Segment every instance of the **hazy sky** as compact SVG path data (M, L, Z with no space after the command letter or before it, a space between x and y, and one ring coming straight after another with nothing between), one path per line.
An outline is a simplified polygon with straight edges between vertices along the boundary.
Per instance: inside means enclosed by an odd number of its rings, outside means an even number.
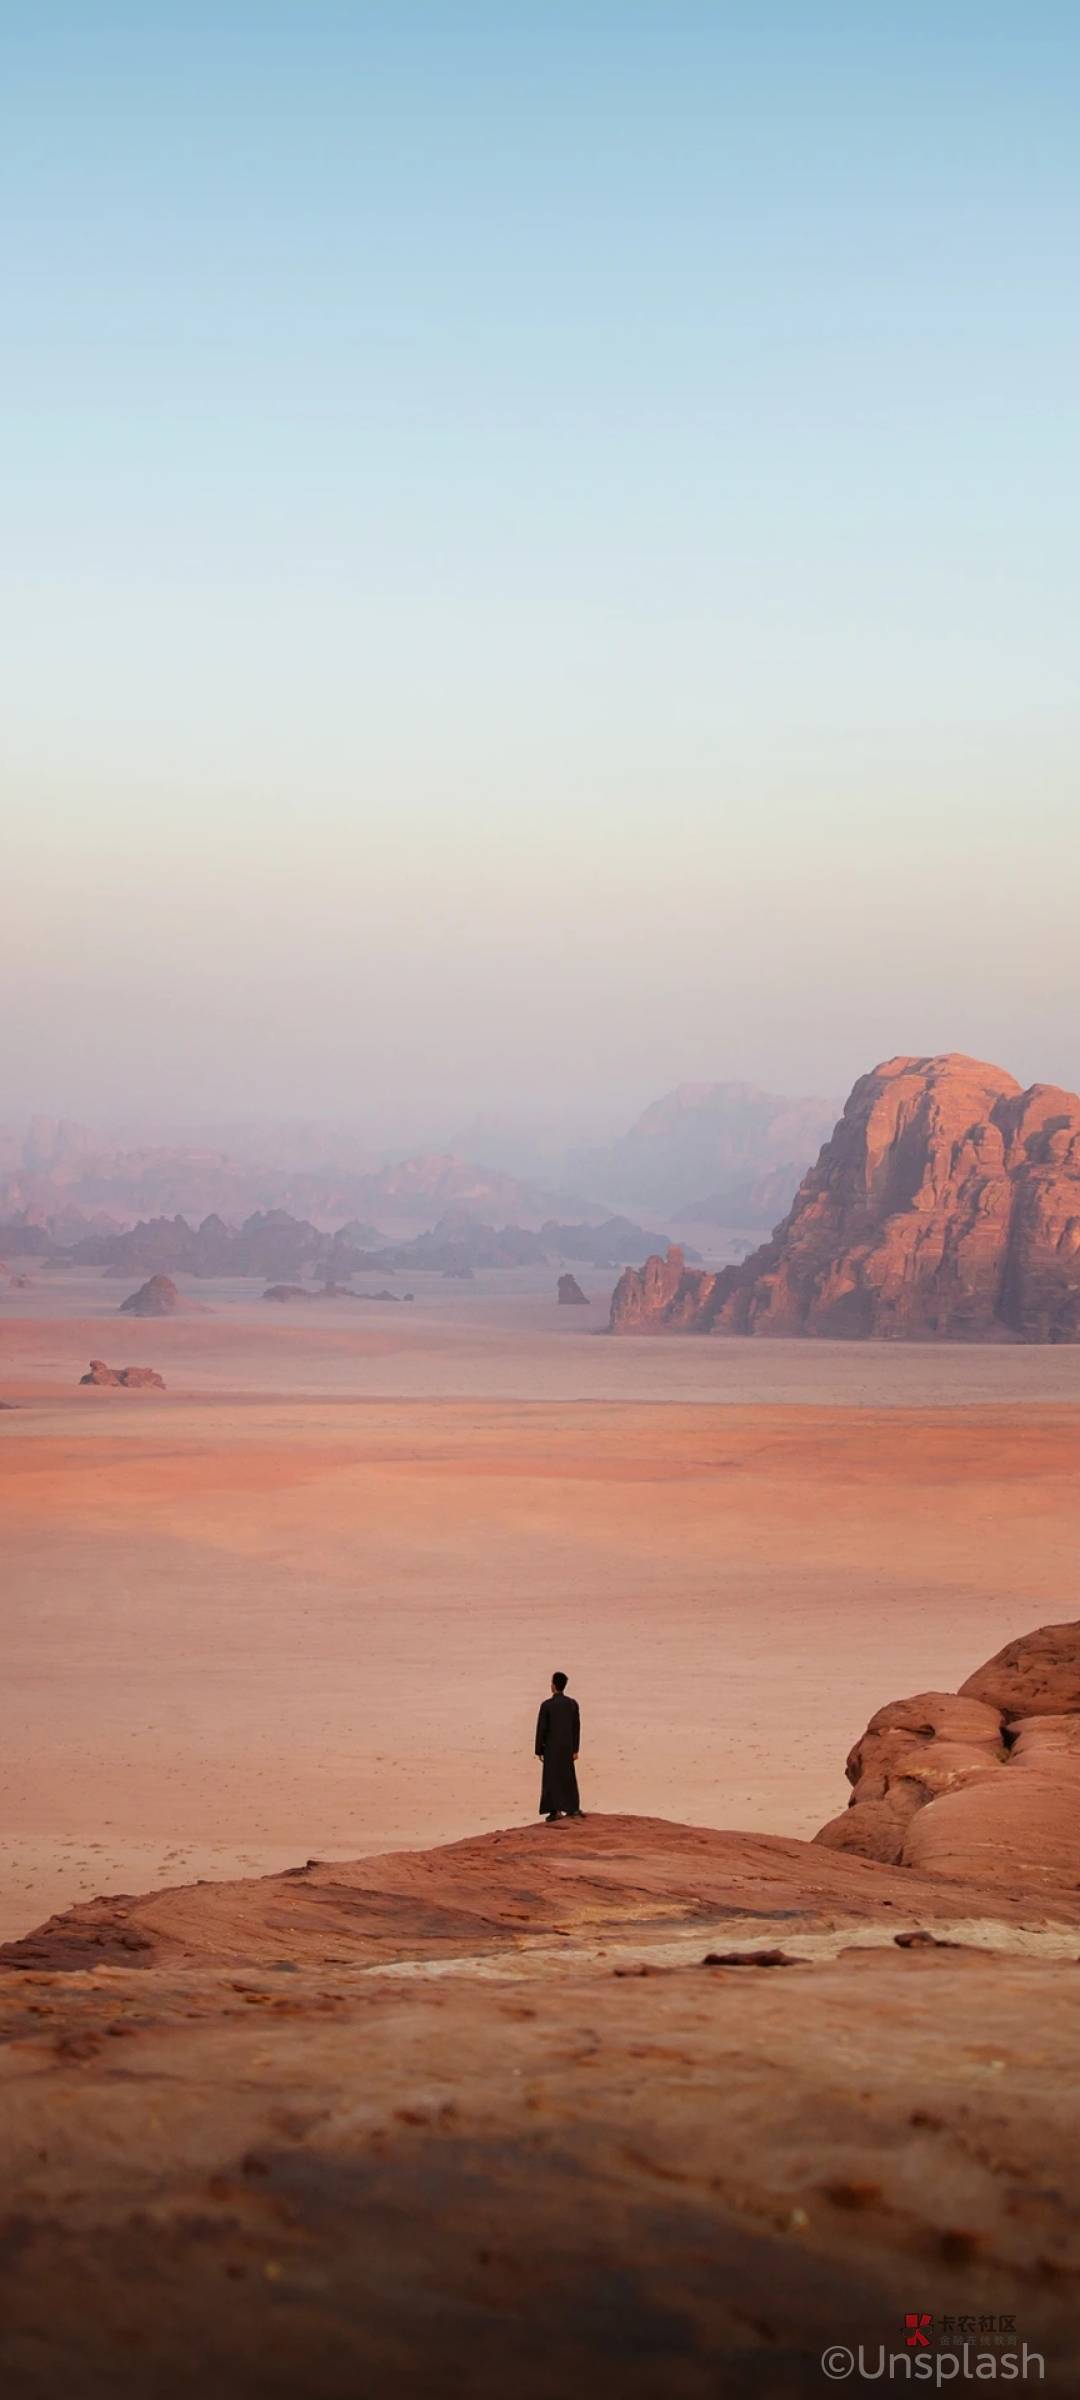
M892 1051L966 1048L1030 1077L1080 1081L1077 753L1080 16L1046 0L736 0L3 0L0 641L4 680L1 996L10 1074L0 1112L378 1111L565 1100L618 1113L685 1077L741 1075L785 1089L834 1091Z

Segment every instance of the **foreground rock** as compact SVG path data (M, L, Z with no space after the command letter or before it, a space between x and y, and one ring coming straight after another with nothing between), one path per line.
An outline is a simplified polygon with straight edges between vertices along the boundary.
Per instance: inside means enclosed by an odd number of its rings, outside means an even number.
M623 1274L612 1301L612 1330L691 1330L764 1334L1073 1341L1080 1338L1080 1098L1051 1085L1022 1088L999 1068L950 1055L890 1060L857 1082L840 1121L771 1241L736 1268L694 1276L676 1251Z
M145 1366L130 1366L118 1369L110 1367L103 1360L91 1360L89 1371L79 1379L82 1386L166 1389L164 1379L157 1371Z
M0 1965L39 1968L135 1963L144 1966L242 1966L289 1957L294 1963L372 1966L388 1959L467 1960L561 1946L563 1939L662 1942L703 1931L710 1941L737 1926L750 1939L764 1926L812 1933L986 1917L1016 1925L1080 1924L1080 1893L1054 1889L1033 1897L1020 1877L956 1886L883 1869L812 1843L674 1824L663 1820L595 1815L555 1832L544 1825L477 1837L433 1851L394 1853L352 1862L312 1862L280 1875L236 1882L206 1882L138 1896L105 1897L78 1905L21 1940L0 1947Z
M1024 1887L1035 1897L1080 1891L1080 1622L1045 1627L1010 1644L952 1694L924 1693L879 1709L849 1755L846 1771L853 1788L849 1808L819 1831L818 1843L883 1863L910 1867L927 1874Z
M907 2309L948 2317L1013 2314L1020 2338L1046 2356L1048 2389L1075 2390L1080 2360L1073 2295L1080 2266L1080 2128L1075 2071L1076 1930L1034 1931L1023 1897L1004 1895L993 1924L979 1916L985 1895L803 1844L596 1816L556 1832L540 1826L420 1853L80 1908L7 1954L0 1977L0 2149L11 2235L0 2259L0 2377L17 2400L175 2400L194 2391L349 2400L367 2392L446 2400L544 2400L561 2387L653 2400L819 2392L821 2353L836 2342L904 2353ZM782 1954L786 1967L702 1963ZM1075 1899L1053 1901L1075 1927Z

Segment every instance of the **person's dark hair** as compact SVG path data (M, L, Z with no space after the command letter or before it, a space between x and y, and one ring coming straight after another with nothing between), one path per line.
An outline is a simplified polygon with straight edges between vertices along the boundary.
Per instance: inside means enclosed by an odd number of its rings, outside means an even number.
M565 1690L567 1684L568 1678L565 1673L555 1673L552 1677L552 1682L557 1691L561 1692Z

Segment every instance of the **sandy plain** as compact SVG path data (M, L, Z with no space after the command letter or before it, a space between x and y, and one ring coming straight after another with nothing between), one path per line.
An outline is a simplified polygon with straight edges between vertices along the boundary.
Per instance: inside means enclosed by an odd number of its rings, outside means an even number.
M534 1818L533 1717L553 1665L565 1665L583 1707L585 1807L806 1836L844 1801L843 1756L873 1708L903 1692L950 1687L1014 1633L1076 1611L1080 1351L598 1337L611 1278L583 1275L592 1311L557 1311L549 1278L490 1275L464 1287L419 1279L414 1303L265 1304L252 1284L189 1286L208 1313L142 1323L115 1314L126 1287L98 1276L32 1267L32 1289L0 1296L0 1473L5 1679L0 1848L0 1938L96 1892L272 1871L308 1856L331 1859L439 1842ZM166 1394L78 1389L90 1356L159 1367Z

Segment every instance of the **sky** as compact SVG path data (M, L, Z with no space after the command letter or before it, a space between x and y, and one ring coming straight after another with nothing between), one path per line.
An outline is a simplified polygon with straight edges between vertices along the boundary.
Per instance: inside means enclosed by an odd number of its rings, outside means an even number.
M39 1107L86 1117L322 1113L340 1122L505 1108L616 1120L682 1079L742 1077L784 1091L837 1093L882 1056L961 1048L1032 1078L1080 1084L1077 757L1080 16L1070 4L769 0L0 0L0 656L3 660L0 1005L9 1039L0 1117Z

